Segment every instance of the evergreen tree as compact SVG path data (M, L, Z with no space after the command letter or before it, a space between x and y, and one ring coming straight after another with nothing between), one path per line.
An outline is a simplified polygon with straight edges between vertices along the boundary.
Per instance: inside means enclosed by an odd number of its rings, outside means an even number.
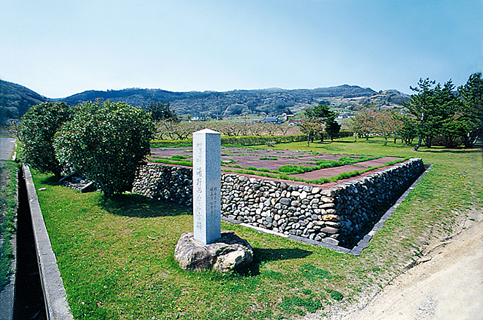
M324 128L332 141L336 134L340 131L340 125L334 119L338 116L335 112L331 110L327 104L320 104L314 108L305 110L306 118L311 122L318 124L318 128L319 134L321 138L321 142L323 142L324 136Z
M147 112L151 114L152 119L156 122L163 120L176 121L178 121L178 117L175 111L170 108L170 104L169 101L165 104L156 100L152 102L147 106L143 105L143 109Z
M458 92L463 102L463 108L466 118L472 123L471 128L466 135L464 143L466 147L473 147L479 137L483 138L483 81L481 73L474 73L469 78L466 84L458 88Z

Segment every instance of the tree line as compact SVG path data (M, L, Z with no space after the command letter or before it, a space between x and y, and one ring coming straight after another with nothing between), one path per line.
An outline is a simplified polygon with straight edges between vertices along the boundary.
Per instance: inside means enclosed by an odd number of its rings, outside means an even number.
M410 101L403 103L403 108L396 110L382 109L369 106L359 110L346 123L350 130L355 133L355 137L368 137L372 134L379 134L385 137L385 145L388 137L400 138L408 145L417 137L418 141L414 149L418 150L422 144L429 148L436 143L452 148L462 145L467 148L473 147L478 139L482 135L483 111L483 81L481 73L473 73L465 84L457 88L450 80L442 85L428 78L420 79L416 87L410 87L414 94L410 96Z
M444 143L447 147L453 147L463 144L468 148L473 147L477 140L482 135L483 109L483 81L481 73L475 73L470 76L466 84L456 88L450 79L443 85L427 78L419 80L417 87L410 87L416 93L411 96L410 102L405 104L405 106L418 124L416 131L419 139L415 149L416 151L423 143L428 147L432 146L434 138L439 135L443 137Z
M187 138L196 130L207 127L206 123L181 124L175 112L170 108L170 104L155 101L141 108L131 106L122 102L96 101L71 107L63 102L44 102L30 108L22 118L18 134L23 162L42 172L53 172L59 179L62 173L76 171L95 183L107 197L130 190L139 166L150 153L150 141L154 138L157 128L158 138L180 139ZM451 80L442 85L429 79L420 79L417 86L410 88L415 92L401 110L380 109L367 107L360 110L346 122L355 139L376 133L385 137L385 145L390 137L399 138L409 145L417 137L416 151L423 143L430 148L437 138L441 138L445 146L452 147L463 145L468 148L473 147L483 132L483 81L481 72L470 75L466 84L456 88ZM293 135L298 129L306 134L309 142L319 136L322 142L326 133L332 141L340 132L341 126L336 120L337 114L326 104L320 104L314 108L305 110L299 126L245 123L226 123L213 126L214 122L208 126L228 136L274 134L288 135L289 129Z

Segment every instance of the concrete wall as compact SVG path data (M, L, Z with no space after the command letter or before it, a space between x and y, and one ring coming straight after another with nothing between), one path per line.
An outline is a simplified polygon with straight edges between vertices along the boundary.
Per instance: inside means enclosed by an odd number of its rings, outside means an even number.
M293 235L334 245L350 246L357 242L366 231L371 228L396 199L411 185L424 170L422 159L411 159L378 172L330 187L294 184L284 181L276 181L233 174L222 174L221 192L222 204L222 216L254 226L289 235ZM135 183L133 191L144 196L192 207L192 168L149 164L142 167Z
M65 288L58 267L56 257L52 249L50 239L46 228L38 199L37 193L29 167L23 164L23 169L31 217L32 217L32 226L34 234L34 238L38 264L45 304L45 309L47 314L47 318L51 320L74 320L67 302Z

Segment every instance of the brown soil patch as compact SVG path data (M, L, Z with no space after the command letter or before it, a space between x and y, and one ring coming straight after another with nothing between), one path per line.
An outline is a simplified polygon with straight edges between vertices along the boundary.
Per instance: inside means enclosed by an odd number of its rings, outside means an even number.
M317 161L326 160L338 160L342 157L348 157L358 159L362 156L337 155L325 153L314 154L314 153L305 151L287 150L255 149L239 147L222 147L221 154L222 166L222 170L227 171L245 170L264 169L277 172L280 167L286 165L299 165L307 167L315 167ZM388 162L402 159L395 157L384 157L379 159L367 161L359 162L353 165L347 165L336 167L326 168L300 174L290 175L294 177L306 180L315 180L323 178L330 178L345 172L350 172L383 165ZM192 148L188 147L182 147L178 148L155 148L151 150L152 154L151 159L164 158L171 161L177 161L176 157L172 159L173 156L183 156L183 160L188 161L192 161ZM351 180L355 178L341 180L338 182ZM249 175L258 178L260 176L253 175ZM367 174L374 172L370 170Z
M232 166L238 166L244 169L251 167L259 169L265 169L277 171L279 167L286 165L301 165L309 167L314 166L317 161L324 160L338 160L345 155L336 155L325 153L320 153L315 155L311 152L304 151L286 150L255 149L236 147L222 147L221 154L221 158L223 162L227 167ZM153 148L151 151L151 157L154 161L159 158L164 158L173 161L178 159L169 159L174 156L183 156L185 161L192 161L192 148L188 147L181 147L179 148ZM348 157L359 158L356 156L345 156Z
M398 157L384 157L378 159L365 161L356 163L354 165L358 166L371 167L375 167L383 165L388 162L402 159Z
M361 166L348 165L344 165L344 166L325 168L304 173L300 174L292 175L291 176L304 179L305 180L314 180L319 179L324 177L326 178L330 178L330 177L339 175L341 173L347 172L351 172L357 170L361 170Z

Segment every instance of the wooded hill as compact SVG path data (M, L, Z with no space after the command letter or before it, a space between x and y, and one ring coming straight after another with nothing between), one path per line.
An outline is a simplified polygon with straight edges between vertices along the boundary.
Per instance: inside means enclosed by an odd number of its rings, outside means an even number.
M50 100L49 99L23 86L9 82L0 80L0 122L4 123L5 119L21 117L31 106Z
M403 101L409 101L409 96L393 90L377 92L369 88L363 88L358 86L342 85L333 87L310 89L301 89L289 90L277 88L253 90L236 90L224 92L208 91L175 92L158 89L147 89L133 88L129 89L100 91L94 90L86 91L61 99L70 105L75 105L87 101L104 100L108 99L113 102L121 101L131 105L141 107L155 101L165 103L169 101L172 109L179 115L196 115L200 114L210 117L220 116L224 117L245 114L270 115L279 115L283 113L295 113L306 108L315 106L320 103L326 103L333 107L337 107L350 109L365 104L401 106ZM12 114L22 116L30 106L45 101L53 101L22 86L0 80L1 88L7 88L1 92L0 107L11 108L17 107L17 111Z

